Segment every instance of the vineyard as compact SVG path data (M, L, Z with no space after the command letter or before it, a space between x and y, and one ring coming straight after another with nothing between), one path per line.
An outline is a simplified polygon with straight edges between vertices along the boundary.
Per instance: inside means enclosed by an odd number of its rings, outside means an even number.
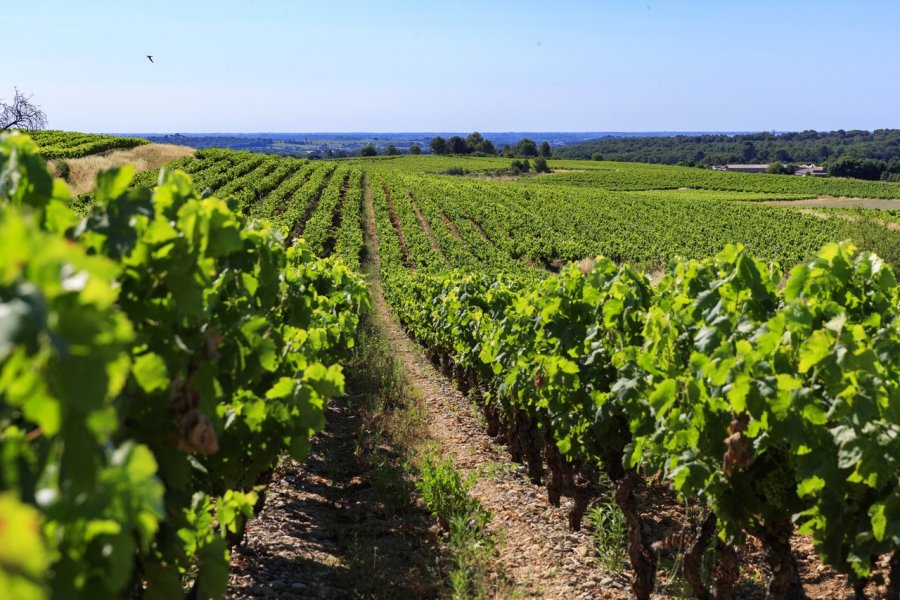
M49 130L31 132L32 139L38 146L38 152L46 159L61 159L76 158L116 149L125 149L149 143L148 141L139 138Z
M2 313L0 344L0 422L3 453L0 486L5 513L15 527L0 526L0 589L5 597L117 597L139 588L147 598L180 596L186 572L197 597L221 597L227 583L229 538L239 535L258 501L258 488L283 452L302 460L312 434L324 425L324 403L344 390L340 361L353 345L355 328L368 299L363 282L344 263L316 259L309 247L263 222L245 218L216 197L201 196L186 175L168 170L155 189L132 188L129 169L108 172L98 180L94 209L80 219L68 207L63 184L53 181L29 139L16 135L0 141L0 221Z
M614 191L644 191L689 189L760 194L756 199L795 199L822 196L866 198L900 199L900 184L895 183L838 178L820 178L716 171L708 169L636 163L595 161L553 160L551 165L556 172L550 175L522 179L523 183L548 185L554 188L560 184ZM510 159L469 157L403 156L357 161L362 165L374 165L396 171L439 174L454 168L473 174L496 172L506 170L510 167ZM733 199L743 199L738 195Z
M670 189L687 188L693 189L815 196L825 195L829 196L898 199L900 188L896 183L865 181L851 179L806 177L745 173L733 173L697 168L626 163L606 163L609 167L596 169L582 173L564 173L553 179L554 183L566 182L573 185L621 190Z
M845 574L861 596L879 556L891 556L890 598L900 593L900 535L889 530L898 518L898 471L894 465L900 425L893 405L897 379L897 283L888 264L848 242L827 242L854 236L846 223L730 201L641 199L595 194L583 197L565 186L542 194L535 185L522 190L498 184L422 180L384 171L375 176L374 194L385 295L411 336L427 348L431 359L483 408L489 431L505 440L515 460L525 463L533 483L545 482L549 502L559 504L562 494L574 497L569 526L576 530L601 480L627 519L634 597L649 598L655 589L656 549L671 539L690 540L684 556L684 576L696 598L730 597L740 570L735 548L752 535L761 541L771 573L767 595L772 598L802 597L801 581L789 541L795 528L811 537L822 562ZM637 492L648 494L648 477L664 479L684 502L704 504L707 514L695 532L683 538L681 524L650 537ZM564 266L557 276L540 277L532 258L549 267L558 259L590 256L591 249L610 257ZM694 258L671 260L654 286L648 276L626 265L677 255ZM708 548L714 548L713 580L705 583L700 566ZM771 260L794 266L788 276Z
M41 160L57 153L52 131L44 138L6 137L0 145L0 501L15 528L0 522L1 546L31 549L23 554L0 551L0 589L20 598L166 596L223 597L231 552L263 503L261 494L280 456L307 457L311 435L324 428L327 403L345 392L343 370L371 303L383 302L431 363L477 407L485 430L545 493L548 505L567 508L566 527L578 532L591 507L611 505L625 519L630 595L644 600L660 594L661 564L673 558L690 595L702 599L740 596L746 585L748 547L757 544L767 598L801 598L808 578L796 557L800 540L812 547L812 557L849 595L900 598L900 416L900 290L893 270L900 266L900 239L891 210L809 214L791 207L791 200L823 196L898 199L900 184L733 173L626 163L552 161L548 176L495 177L510 161L494 158L414 157L316 161L210 148L136 177L126 168L102 174L93 193L72 200ZM663 517L660 506L691 506L691 519ZM441 175L455 166L471 176Z

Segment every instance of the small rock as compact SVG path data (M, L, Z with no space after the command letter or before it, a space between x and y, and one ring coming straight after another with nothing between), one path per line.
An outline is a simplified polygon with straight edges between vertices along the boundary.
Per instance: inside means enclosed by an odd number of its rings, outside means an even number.
M261 586L250 586L247 591L253 595L258 595L267 596L272 593L268 588Z

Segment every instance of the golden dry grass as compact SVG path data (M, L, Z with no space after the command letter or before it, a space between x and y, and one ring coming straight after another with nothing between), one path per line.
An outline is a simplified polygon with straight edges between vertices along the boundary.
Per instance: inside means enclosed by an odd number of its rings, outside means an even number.
M586 275L590 273L596 266L596 260L589 258L585 258L578 262L578 266L582 273Z
M800 213L823 219L833 218L832 217L854 222L859 220L858 216L853 214L839 213L827 213L810 208L802 208L798 209ZM900 231L900 223L889 221L881 221L876 219L872 221L881 225L890 230L896 231ZM885 202L890 202L889 200Z
M799 207L820 208L860 208L878 210L895 210L900 209L900 199L875 199L827 196L820 196L816 198L797 200L768 201L763 203L768 205Z
M77 195L91 191L94 187L97 173L101 171L112 167L133 164L136 172L159 168L169 162L193 154L195 149L183 146L167 144L146 144L131 149L115 150L100 154L74 159L65 160L69 166L69 174L66 180L73 195ZM49 161L55 166L56 161Z

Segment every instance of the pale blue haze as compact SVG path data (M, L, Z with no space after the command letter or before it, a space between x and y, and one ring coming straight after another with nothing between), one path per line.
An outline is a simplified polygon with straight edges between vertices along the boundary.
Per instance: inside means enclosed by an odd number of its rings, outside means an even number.
M134 1L0 0L0 98L9 97L15 84L43 106L53 128L93 131L221 132L288 131L741 131L900 127L900 0L797 1L757 0L622 1L360 2L157 0Z

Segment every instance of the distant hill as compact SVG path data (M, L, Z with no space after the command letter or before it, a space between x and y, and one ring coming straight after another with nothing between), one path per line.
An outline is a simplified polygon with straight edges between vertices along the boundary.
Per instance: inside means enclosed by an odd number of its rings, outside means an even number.
M823 164L845 156L892 161L900 161L900 129L881 129L871 132L858 130L822 132L811 131L780 133L681 135L622 137L612 135L585 142L568 145L556 152L561 158L591 159L601 157L606 160L671 164L685 163L705 166L730 163L765 163L776 161L787 163L810 163ZM900 172L900 162L895 170Z
M197 133L148 133L134 134L157 143L184 145L200 149L209 148L225 148L275 154L331 158L352 155L364 146L373 145L381 153L388 145L392 145L405 154L413 144L419 145L423 152L428 153L431 140L438 136L449 138L456 135L465 138L470 132L452 132L321 132ZM515 131L511 132L480 132L484 137L492 142L496 148L516 144L523 138L534 140L539 144L545 140L552 148L558 148L599 138L612 137L646 136L663 137L675 135L701 135L705 132L648 132L640 133L618 132L541 132Z

